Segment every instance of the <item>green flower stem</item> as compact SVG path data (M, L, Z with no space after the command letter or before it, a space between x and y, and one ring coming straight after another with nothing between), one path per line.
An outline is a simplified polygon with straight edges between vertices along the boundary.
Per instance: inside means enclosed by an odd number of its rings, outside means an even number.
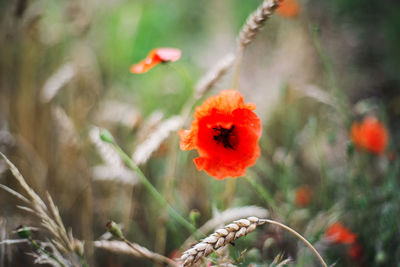
M82 267L89 267L89 266L85 259L82 255L78 255L81 263Z
M338 107L339 112L343 119L344 123L348 122L349 116L348 117L349 112L348 112L351 108L344 95L339 88L339 85L335 75L334 66L329 56L324 49L322 44L321 44L319 31L318 27L313 25L309 24L309 29L312 39L313 44L318 55L321 61L322 65L327 77L329 83L332 88L331 90L337 101Z
M67 267L58 259L50 252L44 249L34 240L30 238L28 238L28 239L33 246L37 249L41 251L41 252L45 254L49 257L56 261L60 266L65 267Z
M192 82L192 80L184 69L180 68L169 62L167 62L167 65L177 73L181 78L184 82L186 87L189 88L191 86Z
M267 204L275 210L277 210L277 206L276 206L274 201L272 197L269 192L266 191L263 187L258 184L251 178L247 176L242 177L249 183L264 200Z
M131 169L137 173L141 181L145 186L149 190L153 196L162 206L167 208L167 210L172 217L179 223L186 228L191 232L198 232L197 228L189 222L173 209L164 198L150 182L140 169L132 160L113 140L103 138L103 140L113 145L115 149L127 166Z

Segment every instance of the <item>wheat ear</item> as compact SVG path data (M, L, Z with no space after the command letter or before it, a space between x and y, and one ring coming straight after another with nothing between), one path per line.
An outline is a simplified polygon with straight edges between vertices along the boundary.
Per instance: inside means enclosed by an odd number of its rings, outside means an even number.
M218 230L197 244L193 247L183 253L181 260L183 262L183 266L190 266L198 261L202 256L207 256L214 251L222 247L239 238L248 234L256 229L256 227L265 223L256 217L249 217L246 219L241 219L227 225L223 228Z
M318 259L323 267L328 267L318 252L306 239L290 227L276 221L267 219L260 219L253 216L246 219L237 220L221 229L218 230L191 248L185 251L180 259L184 266L190 266L197 262L202 256L207 256L214 251L219 249L237 239L248 234L256 229L256 227L267 223L275 225L280 227L293 234L308 246Z
M248 45L254 40L257 34L261 29L265 23L268 18L272 15L274 11L279 5L279 0L264 0L262 4L258 7L256 11L251 14L248 18L245 24L240 31L238 39L238 46L244 48Z
M203 95L207 94L210 89L215 86L216 83L226 74L229 69L233 64L235 59L235 55L233 53L229 53L224 57L222 58L198 81L195 87L195 100L200 99Z
M233 83L232 88L237 89L239 85L239 79L241 66L243 55L245 49L255 38L257 34L261 29L264 25L267 19L273 14L275 9L279 6L279 0L264 0L262 4L249 16L241 30L239 34L237 39L238 45L235 64L234 68Z
M266 20L272 15L274 11L279 5L279 0L264 0L262 4L258 7L256 11L251 14L246 21L238 35L237 41L238 43L238 52L236 56L230 53L218 61L216 65L201 78L197 83L195 87L195 96L196 100L200 98L210 90L225 74L233 64L236 57L236 65L240 65L242 55L244 48L252 42L265 23ZM237 70L240 66L235 67L235 77Z

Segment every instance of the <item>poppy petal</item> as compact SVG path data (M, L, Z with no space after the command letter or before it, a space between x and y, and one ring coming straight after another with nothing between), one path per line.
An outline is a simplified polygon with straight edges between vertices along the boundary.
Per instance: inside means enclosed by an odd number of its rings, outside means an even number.
M130 71L132 73L139 74L148 72L149 70L160 63L162 62L160 60L150 59L146 58L140 62L131 66Z
M181 56L181 52L179 49L173 48L159 48L155 50L156 55L158 56L161 61L167 62L174 62L178 60Z
M167 62L171 61L172 62L177 61L180 57L182 52L178 49L172 48L158 48L150 51L146 58L139 62L140 63L135 64L130 67L130 72L136 74L145 73L155 66L163 62Z
M212 159L200 157L193 160L198 170L204 170L211 176L219 180L221 180L229 176L233 177L237 177L242 176L245 174L245 167L240 165L231 164L227 165L228 164L224 164L219 160L214 158L210 158Z
M365 117L361 124L357 122L353 122L351 129L351 139L355 146L360 149L364 149L370 152L375 154L380 155L384 152L387 146L388 142L388 133L385 127L377 118L370 116Z
M258 143L261 133L261 123L259 117L252 111L256 108L254 104L245 104L242 96L239 92L232 90L222 90L219 95L208 98L202 105L196 108L193 121L190 130L185 130L178 132L181 139L180 146L182 150L198 149L199 157L194 160L196 167L200 170L204 170L216 179L222 179L228 177L238 177L244 174L247 167L254 165L260 154Z
M282 0L280 4L276 11L280 16L289 18L297 16L300 12L300 6L297 0Z
M353 233L347 228L340 223L334 223L326 230L325 234L325 238L329 241L340 244L351 244L355 243L357 235Z
M181 139L180 146L181 150L191 150L196 148L196 142L195 131L191 130L180 130L178 133L178 134Z

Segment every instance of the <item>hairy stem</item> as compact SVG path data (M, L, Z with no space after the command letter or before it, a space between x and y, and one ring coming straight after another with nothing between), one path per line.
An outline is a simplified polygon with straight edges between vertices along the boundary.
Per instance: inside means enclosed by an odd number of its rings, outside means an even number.
M151 258L140 250L135 247L131 242L124 237L121 237L120 239L131 248L134 250L143 257L154 261L155 260L154 257L151 257ZM166 263L170 266L175 267L179 267L180 265L174 261L162 255L158 254L156 254L153 252L157 257L157 259L163 261L161 262Z
M126 165L138 174L139 178L144 185L150 192L153 196L162 206L167 208L167 210L172 217L179 223L186 228L191 232L198 232L196 227L194 226L171 207L167 201L164 198L150 182L141 170L125 152L118 146L109 132L105 130L101 134L101 139L106 142L112 145Z

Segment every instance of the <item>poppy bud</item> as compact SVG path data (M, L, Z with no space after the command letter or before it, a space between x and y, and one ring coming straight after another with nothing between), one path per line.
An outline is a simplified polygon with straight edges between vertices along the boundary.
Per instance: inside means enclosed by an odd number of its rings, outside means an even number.
M108 221L106 225L106 229L115 237L123 239L123 234L119 226L113 221Z
M109 131L105 129L101 129L100 134L100 139L105 142L107 143L114 144L115 142L114 138L113 137Z
M17 235L21 238L29 239L31 234L30 230L26 227L26 226L22 225L21 226L20 225L16 231Z
M199 210L195 209L194 209L190 211L189 215L190 221L193 222L191 223L195 225L199 218L200 218L200 214Z

